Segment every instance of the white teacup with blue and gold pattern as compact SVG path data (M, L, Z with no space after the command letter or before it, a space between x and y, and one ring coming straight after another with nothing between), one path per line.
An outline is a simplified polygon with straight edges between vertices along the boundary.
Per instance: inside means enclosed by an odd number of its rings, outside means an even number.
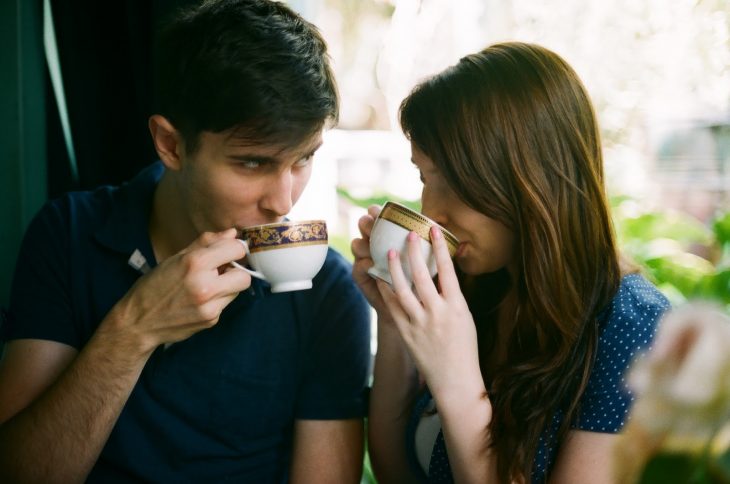
M307 289L312 288L312 281L323 265L327 255L328 241L326 222L322 220L310 220L308 221L288 221L248 227L241 229L239 238L246 248L246 259L254 271L234 262L234 266L247 272L253 276L271 283L271 292L276 293Z

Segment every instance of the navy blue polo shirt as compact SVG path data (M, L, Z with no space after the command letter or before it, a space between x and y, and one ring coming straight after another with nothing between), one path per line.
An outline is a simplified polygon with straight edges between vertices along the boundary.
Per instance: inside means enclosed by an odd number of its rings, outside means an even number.
M219 323L167 348L159 347L149 359L89 478L89 482L213 482L227 480L242 482L286 482L292 443L292 427L295 419L348 419L366 415L365 393L370 357L369 307L350 277L350 264L331 248L311 290L272 294L267 283L257 280L222 312ZM81 350L112 307L142 274L127 263L134 250L140 250L153 268L155 264L147 229L153 192L165 168L158 161L122 187L102 187L93 192L75 192L47 203L30 224L21 248L11 293L9 339L32 338L59 341Z

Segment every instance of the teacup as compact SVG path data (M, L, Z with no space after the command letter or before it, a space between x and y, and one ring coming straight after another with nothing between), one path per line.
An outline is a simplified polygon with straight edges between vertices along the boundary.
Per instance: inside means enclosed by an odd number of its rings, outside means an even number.
M392 248L399 252L401 265L408 281L412 281L412 277L407 253L406 242L408 233L414 231L420 238L420 247L432 278L437 274L437 268L430 241L430 229L435 226L443 233L451 257L455 254L459 244L458 239L446 229L424 215L405 206L388 200L376 219L370 235L370 250L374 265L367 271L371 276L379 278L392 285L392 281L388 266L387 252Z
M328 251L328 235L325 220L311 220L309 221L286 221L243 228L240 233L240 239L246 249L246 259L254 271L235 262L231 263L236 267L244 270L253 276L271 283L271 293L278 293L312 288L312 281L323 265Z

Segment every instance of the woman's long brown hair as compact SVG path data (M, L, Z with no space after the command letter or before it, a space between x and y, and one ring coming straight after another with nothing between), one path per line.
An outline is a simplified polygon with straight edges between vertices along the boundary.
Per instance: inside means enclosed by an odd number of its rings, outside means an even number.
M462 286L477 323L482 372L494 410L488 442L497 455L500 482L529 477L541 435L558 411L564 415L553 446L561 443L577 413L579 400L586 386L596 354L599 312L607 306L618 288L621 276L610 214L605 193L600 137L594 111L586 90L572 68L558 55L537 45L503 42L461 59L459 63L417 86L400 106L400 122L407 137L432 159L452 188L470 207L504 224L515 233L516 276L508 277L505 271L480 277L475 289ZM502 280L515 301L508 310L516 324L507 339L507 358L491 373L484 369L496 342L495 306L486 304L485 290L494 291L494 279Z

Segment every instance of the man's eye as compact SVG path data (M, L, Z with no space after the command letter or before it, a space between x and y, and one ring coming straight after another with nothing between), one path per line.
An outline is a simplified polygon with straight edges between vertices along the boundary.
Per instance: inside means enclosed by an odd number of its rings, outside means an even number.
M295 165L299 167L303 167L308 165L312 162L314 154L310 154L296 162Z
M254 169L258 168L262 165L259 161L253 160L244 160L239 163L242 167L249 169Z

